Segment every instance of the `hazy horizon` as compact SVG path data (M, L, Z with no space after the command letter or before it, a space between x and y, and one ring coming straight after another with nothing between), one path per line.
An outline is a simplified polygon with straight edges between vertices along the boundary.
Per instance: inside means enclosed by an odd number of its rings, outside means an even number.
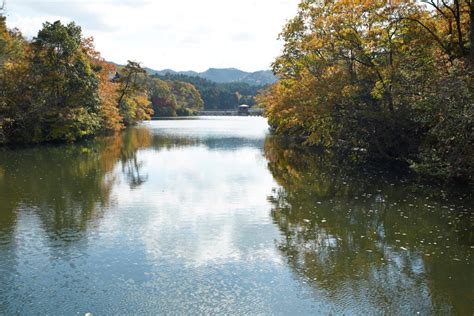
M147 68L149 68L156 71L167 71L169 70L181 73L182 72L191 72L202 73L212 69L221 70L229 70L233 69L250 73L258 72L263 71L272 71L270 66L264 69L251 70L249 71L235 67L209 67L203 70L197 71L193 69L179 70L178 70L171 68L164 68L156 69L152 67L150 67L146 65L141 65ZM113 61L108 61L117 64L119 64Z
M128 60L137 60L145 66L156 70L171 69L175 71L191 71L202 72L212 68L235 68L248 72L252 72L269 69L272 62L281 52L282 44L277 38L287 20L295 15L299 0L259 0L221 1L203 0L198 2L189 0L167 1L135 0L101 0L97 1L83 0L50 0L44 1L24 0L6 1L7 24L11 28L17 27L25 36L30 38L36 35L44 22L60 20L65 23L72 21L81 26L85 36L94 36L97 49L105 59L122 65Z

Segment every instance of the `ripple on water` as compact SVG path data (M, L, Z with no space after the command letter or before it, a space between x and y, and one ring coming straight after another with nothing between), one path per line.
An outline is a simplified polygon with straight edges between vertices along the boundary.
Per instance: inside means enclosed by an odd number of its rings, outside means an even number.
M379 173L357 173L317 155L308 155L293 144L285 145L267 136L268 126L263 118L200 118L202 119L148 122L114 137L100 138L72 146L48 146L12 151L0 150L0 314L151 314L383 314L472 314L474 310L469 302L472 291L472 204L467 196L454 197L447 191Z

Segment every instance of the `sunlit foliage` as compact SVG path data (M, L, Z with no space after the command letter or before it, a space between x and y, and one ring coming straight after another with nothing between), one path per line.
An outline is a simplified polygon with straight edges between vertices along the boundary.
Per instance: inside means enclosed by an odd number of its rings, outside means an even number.
M199 92L192 84L184 82L178 81L171 81L167 82L176 98L177 106L177 114L180 116L185 116L194 115L198 111L202 109L204 104Z
M473 152L473 59L470 30L474 8L472 1L354 1L338 0L328 1L302 0L297 16L288 23L280 35L285 44L283 54L273 63L273 69L281 81L259 96L258 102L265 106L270 123L278 133L287 134L300 138L307 144L336 149L342 153L360 152L370 159L395 160L402 161L428 173L458 178L470 178L474 171Z
M73 23L65 25L58 21L52 23L46 22L33 41L27 41L18 30L9 30L6 25L5 16L0 14L0 143L33 143L59 141L71 142L88 136L92 136L102 132L117 131L124 127L150 118L153 113L146 89L139 77L145 74L139 63L131 62L117 74L115 66L105 61L95 49L92 38L84 38L80 27Z
M149 93L151 102L156 116L165 117L172 117L177 116L176 110L178 106L177 104L176 97L171 90L169 85L164 81L157 78L153 78L148 84Z
M169 73L163 76L154 76L169 82L185 82L193 85L199 93L203 101L203 108L206 110L218 110L235 109L239 104L255 105L255 97L258 91L264 88L264 86L256 86L241 82L221 83L214 82L200 77L181 74L169 74Z
M85 38L82 45L85 52L89 57L91 62L91 66L95 72L99 80L99 96L101 104L101 107L99 115L101 120L102 131L117 131L123 128L124 124L123 119L120 113L117 101L119 97L119 85L110 79L116 74L117 68L112 64L107 62L101 57L100 53L95 50L93 38Z
M153 113L153 109L151 108L151 104L148 99L146 88L143 82L140 78L142 76L147 76L145 71L138 62L128 61L128 63L120 72L116 80L119 84L119 97L118 101L120 113L124 119L124 123L127 125L131 125L136 123L145 119L149 119Z

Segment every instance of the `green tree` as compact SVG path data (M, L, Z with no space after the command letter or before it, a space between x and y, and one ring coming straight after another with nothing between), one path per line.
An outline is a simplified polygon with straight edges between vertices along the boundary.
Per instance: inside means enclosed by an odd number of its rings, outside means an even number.
M7 39L8 34L6 24L6 18L2 15L3 7L3 3L0 12L0 71L1 69L0 76L0 144L6 142L6 138L4 130L4 126L6 119L4 116L4 114L6 107L6 99L4 85L5 78L4 75L4 65L6 57L6 53Z
M196 112L202 109L204 103L199 92L192 84L180 81L168 81L167 83L169 86L176 99L177 107L176 111L178 116L187 116L196 114Z
M53 23L46 22L32 42L32 58L31 71L34 85L32 101L29 105L27 114L23 123L28 127L22 126L19 139L24 140L29 139L34 142L59 140L64 141L72 141L85 136L94 134L99 128L99 121L100 101L98 95L98 80L94 72L91 68L89 60L81 48L82 39L81 28L73 23L64 26L59 20Z
M29 71L30 61L30 50L27 42L17 30L11 31L7 29L6 20L0 8L0 144L9 141L17 121L24 116L26 105L31 98L31 90L30 92L31 83Z
M176 111L178 107L175 95L174 95L169 86L166 82L157 78L154 78L149 81L148 86L149 94L153 109L156 116L165 117L173 117L177 115Z
M148 99L146 88L143 77L146 77L146 71L141 67L139 63L129 60L127 64L119 73L117 81L120 85L118 103L120 109L120 113L123 118L125 125L132 125L143 120L149 119L154 112Z
M472 120L466 118L472 105L472 70L468 67L471 45L467 40L472 6L471 1L425 1L431 8L417 1L345 0L322 1L312 0L302 0L297 16L287 24L280 36L285 42L283 53L273 64L273 70L280 78L280 82L259 96L258 102L265 106L269 121L276 132L301 138L306 144L321 146L347 155L356 151L362 158L400 161L414 166L420 163L432 169L437 167L425 159L437 152L433 161L439 160L446 170L457 170L444 175L451 176L468 175L473 163L468 154L473 150L463 148L462 143L472 149L473 134L465 131L472 130ZM450 86L450 93L442 87ZM455 145L449 139L457 139ZM462 166L462 171L455 165ZM456 128L448 127L457 124Z
M149 119L153 112L147 94L145 83L147 77L138 63L130 62L113 81L115 66L105 61L95 49L92 38L83 38L81 28L73 23L64 26L59 20L53 23L47 22L32 41L26 40L18 30L9 30L0 6L0 143L32 143L56 141L72 141L101 132L120 130L125 124L130 125L142 120Z
M241 82L221 83L217 83L203 78L184 75L180 74L175 75L169 74L162 76L158 76L161 80L176 82L186 82L192 84L198 91L203 101L203 106L205 110L218 110L235 109L240 104L254 105L255 103L254 97L256 96L258 91L265 87L263 86L256 86Z

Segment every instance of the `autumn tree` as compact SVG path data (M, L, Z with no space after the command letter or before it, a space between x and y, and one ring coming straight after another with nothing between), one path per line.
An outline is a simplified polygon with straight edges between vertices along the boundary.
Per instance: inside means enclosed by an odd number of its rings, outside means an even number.
M165 117L171 117L178 116L176 112L178 107L176 97L171 90L169 84L166 82L157 78L154 78L149 81L148 85L148 89L151 103L152 103L153 109L156 116Z
M203 108L206 110L216 110L235 109L240 104L255 105L255 100L254 99L258 91L264 88L266 86L258 85L252 85L242 82L218 83L200 77L181 74L169 74L161 76L154 75L162 80L169 82L184 82L192 84L200 95L203 102Z
M186 116L193 115L203 108L204 103L199 92L192 84L184 82L178 81L168 81L167 83L169 86L176 99L177 107L176 111L178 116Z
M117 70L114 64L106 62L101 56L99 52L95 50L93 38L87 38L83 40L82 47L84 51L90 59L91 65L99 80L99 96L101 104L100 114L101 122L101 129L105 131L117 131L123 129L123 121L117 101L119 97L119 84L112 80Z
M84 38L80 27L72 23L64 25L59 21L52 23L47 22L32 41L26 40L18 30L9 30L6 25L4 16L0 14L0 143L32 143L58 141L73 141L102 132L117 131L128 125L151 117L152 111L145 87L140 79L146 76L138 63L129 63L113 81L117 67L105 61L95 49L92 38Z
M6 24L6 20L2 13L3 9L3 3L0 10L0 144L6 142L6 138L4 129L4 125L6 120L5 116L6 104L6 99L4 87L4 65L6 57L6 53L7 41L8 34Z
M118 103L121 115L125 125L132 125L143 120L149 119L153 113L153 110L149 101L143 79L143 76L146 76L146 71L141 67L139 63L132 61L128 61L127 65L119 72L117 80L116 80L119 84Z
M428 36L432 37L436 44L450 60L461 58L471 63L474 63L474 48L471 47L470 43L474 42L474 33L469 31L473 29L474 17L474 1L470 0L455 0L451 1L439 0L423 0L422 2L432 9L425 14L430 18L423 18L423 15L419 16L409 16L405 18L413 21L422 26Z
M73 23L64 26L59 20L53 23L46 22L32 42L32 60L31 71L34 83L33 98L28 110L28 116L27 120L30 127L28 133L33 133L32 142L61 140L66 141L73 141L79 138L96 133L100 126L100 120L99 116L101 104L98 94L98 79L91 67L88 57L81 48L82 38L81 28Z
M287 134L300 138L307 144L333 149L346 154L358 153L364 158L400 161L415 166L419 163L427 162L424 157L432 155L437 145L443 147L432 160L448 166L445 170L453 170L454 161L446 160L448 156L463 157L463 172L447 172L448 176L467 174L473 164L465 149L461 152L462 144L472 145L472 123L468 115L472 102L472 74L466 65L471 43L467 40L472 6L471 1L426 1L422 3L416 1L348 0L319 1L314 0L302 0L297 16L288 23L280 35L285 43L283 54L273 63L273 70L281 78L280 82L259 96L258 102L266 107L266 112L270 123L278 133ZM448 145L447 139L456 139L456 146ZM448 84L451 90L441 89ZM457 124L457 128L448 128L452 124Z

